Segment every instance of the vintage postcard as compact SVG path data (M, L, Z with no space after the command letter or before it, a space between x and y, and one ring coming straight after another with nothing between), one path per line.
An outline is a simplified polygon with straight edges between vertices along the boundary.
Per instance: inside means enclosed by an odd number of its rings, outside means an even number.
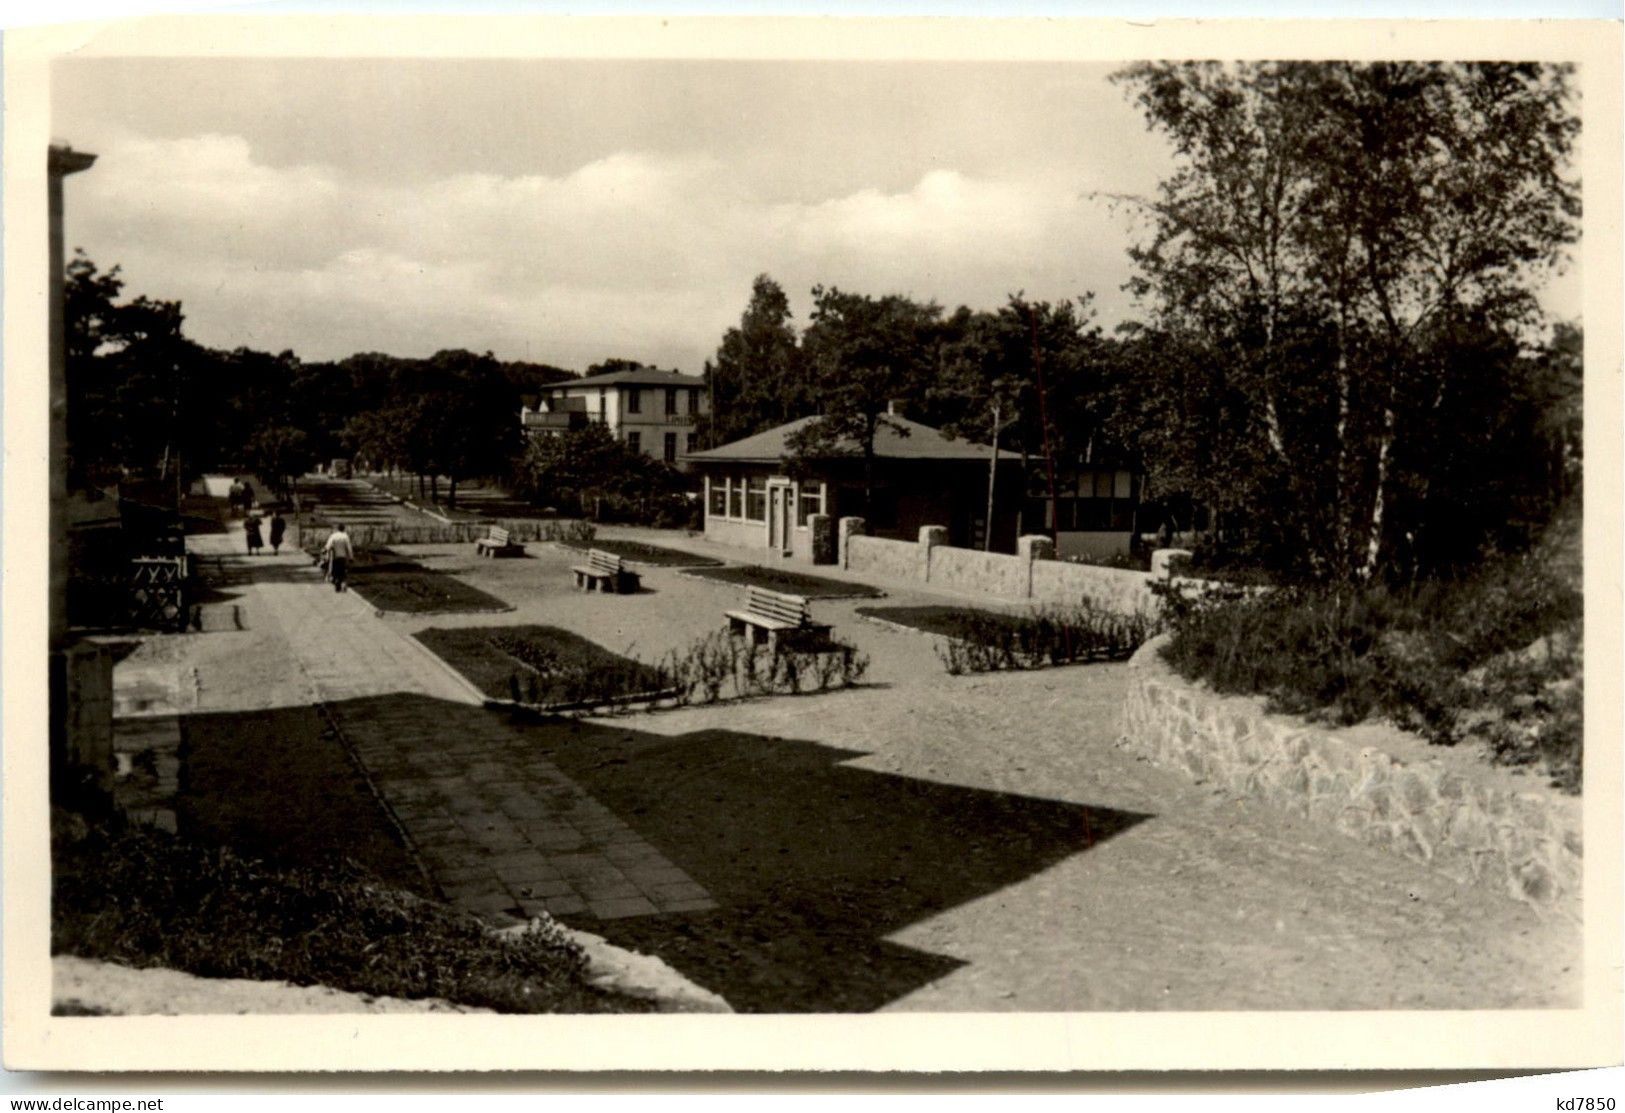
M5 1065L22 1070L708 1070L1017 1071L1552 1068L1615 1064L1620 1056L1620 27L1616 24L294 16L213 16L25 30L5 38Z

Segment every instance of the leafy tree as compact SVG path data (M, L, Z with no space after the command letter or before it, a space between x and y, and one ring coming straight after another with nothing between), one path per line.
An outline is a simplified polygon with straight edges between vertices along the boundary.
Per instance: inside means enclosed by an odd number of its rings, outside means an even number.
M280 498L287 498L297 477L310 470L317 459L311 439L303 430L283 425L276 425L259 430L246 442L244 461L256 473L274 484Z
M455 508L457 482L466 478L504 474L518 446L518 409L512 388L492 354L476 355L467 351L449 350L437 353L421 367L421 379L408 436L408 450L420 472L449 479L447 506Z
M590 365L587 369L583 377L642 369L646 366L642 361L615 357Z
M680 472L627 447L600 424L594 423L577 428L531 438L515 471L516 492L536 503L597 517L601 508L620 516L640 517L647 509L660 507L666 500L678 498L688 484Z
M1039 480L1036 486L1055 495L1051 475L1103 459L1127 463L1127 450L1115 440L1113 415L1116 385L1107 372L1106 343L1091 320L1090 296L1063 303L1029 302L1019 292L995 313L959 310L944 328L936 375L927 390L924 418L949 434L992 445L993 441L1021 456L1024 474Z
M1179 163L1150 206L1156 236L1134 250L1137 291L1151 300L1160 330L1188 357L1219 362L1218 368L1169 370L1167 386L1192 385L1225 408L1226 434L1244 462L1240 502L1259 522L1273 522L1303 557L1304 570L1318 577L1368 576L1423 528L1433 477L1458 442L1470 441L1480 401L1466 398L1450 369L1469 334L1516 339L1534 318L1533 284L1576 235L1577 189L1565 176L1578 123L1569 109L1568 68L1535 64L1352 63L1148 63L1121 72L1153 127L1171 139ZM1511 381L1490 376L1484 384L1506 401ZM1166 446L1183 455L1204 451L1185 441Z
M873 297L820 286L813 289L815 307L803 341L819 416L790 437L788 465L797 470L808 460L851 453L862 457L866 514L872 512L874 444L878 429L887 426L905 437L909 430L887 413L892 402L922 396L935 367L935 338L941 323L941 308L934 303L919 303L900 295Z
M748 436L813 412L802 368L801 356L788 299L780 286L764 273L753 281L751 297L738 326L728 329L713 361L706 363L705 376L711 395L711 413L697 423L701 441L712 447Z
M195 383L201 376L204 353L183 336L181 304L140 298L120 303L115 300L124 288L117 266L104 274L81 252L66 267L69 474L73 482L105 483L130 473L167 475L182 460L195 467L212 425L191 402Z

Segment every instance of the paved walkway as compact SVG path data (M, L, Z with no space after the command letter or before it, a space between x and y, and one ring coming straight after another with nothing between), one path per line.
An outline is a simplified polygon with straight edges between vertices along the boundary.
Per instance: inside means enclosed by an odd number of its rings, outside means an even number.
M279 558L249 558L239 552L233 535L205 535L191 539L192 549L242 594L239 603L250 625L270 623L278 636L259 640L260 652L234 664L253 669L257 657L283 648L296 664L311 701L324 704L435 881L450 900L481 914L533 915L538 911L603 919L712 908L708 893L546 759L502 714L483 710L481 694L397 625L376 618L373 608L354 592L334 593L298 550Z
M638 596L587 596L570 590L570 552L535 544L527 561L475 561L468 545L409 548L411 555L516 604L509 615L377 617L357 599L333 595L299 557L250 561L225 540L197 539L237 579L248 629L195 636L211 655L199 665L201 709L325 702L442 889L465 907L489 914L552 910L629 948L654 954L743 1011L1490 1008L1571 1005L1577 1000L1578 936L1569 926L1405 860L1145 763L1116 744L1122 666L948 678L932 655L932 639L858 621L852 601L814 604L876 659L869 688L814 697L773 699L575 723L520 724L488 710L406 635L419 627L548 622L650 659L716 624L739 590L652 567Z

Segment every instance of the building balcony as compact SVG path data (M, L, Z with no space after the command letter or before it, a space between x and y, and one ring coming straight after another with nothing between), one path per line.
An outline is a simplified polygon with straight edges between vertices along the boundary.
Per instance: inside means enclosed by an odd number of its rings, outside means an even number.
M539 411L527 411L522 414L522 427L528 431L557 432L582 428L588 423L588 415L585 411L574 410L561 412Z

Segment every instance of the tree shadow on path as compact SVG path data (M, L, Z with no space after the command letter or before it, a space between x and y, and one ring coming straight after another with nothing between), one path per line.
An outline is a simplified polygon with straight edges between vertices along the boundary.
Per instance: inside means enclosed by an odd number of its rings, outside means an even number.
M886 941L887 935L959 905L996 893L1149 817L1140 814L957 786L858 768L846 763L864 752L716 729L672 738L599 725L558 723L523 727L539 750L712 894L717 910L579 923L620 945L658 955L695 981L721 994L740 1012L870 1012L962 966L962 961Z

